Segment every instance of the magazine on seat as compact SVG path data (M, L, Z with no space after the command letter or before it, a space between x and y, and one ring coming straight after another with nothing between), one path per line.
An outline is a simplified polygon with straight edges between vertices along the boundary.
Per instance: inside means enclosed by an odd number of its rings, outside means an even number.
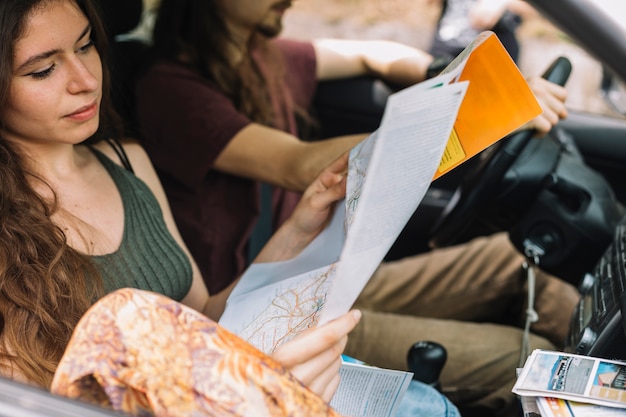
M540 413L540 417L622 417L626 416L626 409L616 408L561 399L549 397L537 397L536 400Z
M553 351L535 350L528 358L516 383L513 388L513 392L522 396L548 397L615 408L626 409L626 362L609 360L605 359ZM558 406L559 402L550 401Z

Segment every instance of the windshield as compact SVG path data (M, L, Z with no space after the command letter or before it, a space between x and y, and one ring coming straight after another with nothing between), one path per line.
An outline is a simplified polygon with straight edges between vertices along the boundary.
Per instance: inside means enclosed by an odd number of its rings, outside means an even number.
M626 22L623 17L626 17L626 2L623 0L592 0L592 2L598 6L613 20L620 25L626 29Z
M372 0L339 1L335 0L301 0L293 3L293 8L285 15L284 34L288 36L303 39L330 37L362 39L385 39L399 41L428 51L433 40L441 10L442 0L395 0L391 2ZM571 76L566 86L568 90L567 104L569 109L622 117L621 113L607 99L607 92L601 89L607 75L604 66L537 10L529 7L519 11L521 23L517 26L516 34L520 45L517 63L522 73L528 77L542 74L552 61L559 56L565 56L572 61L573 68ZM626 28L626 0L588 0L602 9L610 18ZM620 92L614 94L622 98L626 95ZM571 0L579 3L584 0Z
M623 117L626 115L626 80L620 78L614 75L607 65L601 63L590 57L589 59L600 67L601 76L598 88L594 93L599 95L602 99L598 106L588 106L582 105L580 109L584 110ZM622 35L617 36L621 39L626 39L626 19L626 3L622 0L587 0L599 9L606 19L610 20L613 26L622 31Z

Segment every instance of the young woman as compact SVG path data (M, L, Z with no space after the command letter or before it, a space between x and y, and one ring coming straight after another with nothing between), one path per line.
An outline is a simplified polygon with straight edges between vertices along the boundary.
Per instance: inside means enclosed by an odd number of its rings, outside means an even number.
M0 374L48 388L77 322L93 303L105 294L127 287L161 293L215 319L222 311L224 299L210 298L196 267L178 233L156 174L141 147L131 142L122 146L135 173L121 166L123 161L105 139L116 123L108 95L109 77L101 62L106 51L104 30L91 0L3 0L0 4L0 125ZM358 323L359 313L353 312L304 336L306 349L297 338L275 353L272 358L323 399L329 399L337 385L339 357L346 343L347 333ZM257 258L259 262L287 259L298 253L323 228L333 203L345 194L345 156L322 173L307 191L296 212L274 236Z

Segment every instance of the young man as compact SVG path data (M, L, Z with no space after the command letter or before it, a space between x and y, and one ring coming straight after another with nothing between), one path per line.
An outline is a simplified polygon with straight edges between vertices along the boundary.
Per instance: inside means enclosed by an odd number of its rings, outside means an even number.
M153 39L157 60L137 85L137 112L143 143L158 171L183 238L198 263L211 293L219 293L237 278L246 266L247 245L259 211L259 182L275 185L274 203L275 227L289 212L298 195L324 166L365 137L361 135L310 142L300 141L301 126L308 120L306 112L318 81L370 73L395 84L409 85L425 78L432 56L404 45L380 41L319 40L311 43L279 39L283 16L292 2L271 0L210 0L199 2L180 0L162 0ZM440 378L445 392L466 414L490 412L500 415L517 415L515 397L510 393L520 353L521 330L509 324L520 325L525 296L525 285L522 259L503 234L381 265L355 304L363 311L363 318L352 334L345 352L370 364L397 369L406 368L407 349L416 341L427 339L442 343L447 348L449 360ZM532 329L547 338L532 336L532 347L551 348L562 343L577 296L575 288L555 278L539 272L536 304L542 319ZM531 126L544 133L565 114L565 89L538 78L530 82L545 111Z

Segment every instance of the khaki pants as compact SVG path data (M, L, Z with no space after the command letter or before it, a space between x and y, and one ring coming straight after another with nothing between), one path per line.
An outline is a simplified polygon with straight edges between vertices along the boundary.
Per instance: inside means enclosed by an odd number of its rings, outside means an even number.
M463 416L478 415L517 416L519 411L515 396L510 392L515 380L515 370L519 362L526 297L526 274L522 267L523 258L514 248L504 233L489 237L479 238L465 244L382 264L362 292L354 307L363 310L363 318L349 338L346 354L365 361L372 365L395 369L407 369L407 352L414 342L425 340L439 342L448 350L448 360L440 377L444 392L460 409ZM531 348L553 349L560 348L567 333L572 312L579 298L578 291L574 286L538 270L536 277L536 291L535 306L540 320L532 326Z

